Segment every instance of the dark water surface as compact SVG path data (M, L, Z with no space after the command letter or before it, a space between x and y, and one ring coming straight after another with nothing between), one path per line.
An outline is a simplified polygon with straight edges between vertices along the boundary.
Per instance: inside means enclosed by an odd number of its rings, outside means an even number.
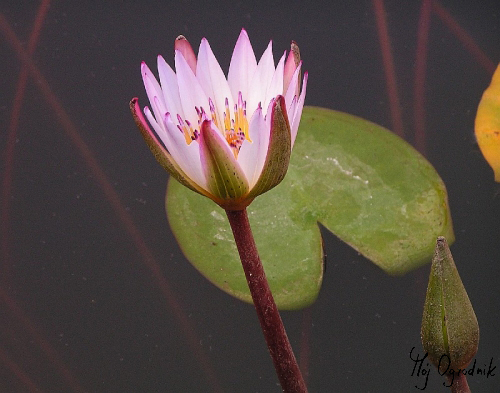
M0 45L0 163L2 182L2 284L0 292L0 391L94 392L280 392L253 307L235 300L211 285L184 258L168 226L163 206L167 175L154 160L133 123L127 104L136 95L144 106L147 101L139 69L143 59L156 71L156 55L161 54L173 64L173 40L183 33L197 49L201 37L207 37L224 70L228 68L230 56L241 28L246 27L258 58L272 37L275 59L296 39L310 77L306 103L353 113L392 129L393 125L374 8L372 1L319 3L279 2L263 4L235 1L222 4L200 2L54 1L45 16L33 57L42 89L29 76L16 134L8 134L21 65L11 38L7 34L6 20L26 49L39 4L33 1L3 1L0 6L3 17ZM447 184L456 237L452 252L482 328L477 365L500 365L500 204L499 187L473 139L473 124L478 103L500 58L500 4L496 1L443 1L432 8L427 48L417 56L427 55L425 86L426 155ZM293 346L306 367L310 392L412 392L424 386L424 379L412 376L411 348L422 353L419 335L422 308L428 276L428 266L401 277L390 277L333 236L324 232L327 268L320 296L310 310L282 313ZM414 85L420 1L385 1L386 19L391 41L405 138L414 143ZM466 31L489 60L480 60L459 40L443 9ZM475 376L468 379L473 392L499 392L500 368L494 377ZM426 391L447 391L433 369ZM7 182L12 162L12 183Z

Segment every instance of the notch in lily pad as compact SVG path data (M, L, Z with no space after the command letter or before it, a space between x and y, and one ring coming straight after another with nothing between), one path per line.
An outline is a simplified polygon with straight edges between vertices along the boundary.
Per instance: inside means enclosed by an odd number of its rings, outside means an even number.
M266 193L257 197L247 209L249 218L265 271L278 308L285 310L299 309L313 304L319 293L323 276L323 252L319 223L389 274L403 274L431 261L437 236L444 236L451 242L454 238L445 185L432 165L405 141L383 127L352 115L322 108L305 107L286 176L278 186ZM166 211L171 228L186 258L211 282L232 296L250 303L251 298L229 225L222 209L171 179L166 193Z

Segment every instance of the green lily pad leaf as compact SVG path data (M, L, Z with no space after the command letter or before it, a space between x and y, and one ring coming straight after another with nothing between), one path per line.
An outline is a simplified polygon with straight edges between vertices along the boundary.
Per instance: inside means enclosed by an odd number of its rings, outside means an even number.
M445 186L433 167L415 150L403 140L381 126L351 115L322 108L306 107L303 112L301 123L287 175L281 184L257 198L247 209L257 245L276 303L280 309L299 309L312 304L318 295L323 276L323 258L321 237L318 222L389 274L402 274L431 261L437 236L445 236L451 243L454 238ZM248 303L251 299L231 231L224 211L209 199L193 192L174 180L169 180L166 198L167 214L172 230L188 260L209 280L224 291Z

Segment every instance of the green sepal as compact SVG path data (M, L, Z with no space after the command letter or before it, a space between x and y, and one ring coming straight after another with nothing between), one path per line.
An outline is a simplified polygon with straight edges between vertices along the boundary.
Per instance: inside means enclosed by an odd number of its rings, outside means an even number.
M286 175L290 161L291 151L291 132L286 109L284 96L279 95L275 100L272 111L270 137L267 155L264 164L263 169L259 178L249 194L252 199L261 194L271 189L280 183Z
M200 136L198 140L200 144L200 154L203 168L209 190L213 195L212 199L225 209L236 210L246 207L245 201L249 190L249 186L248 181L244 173L224 139L219 135L217 130L212 128L211 121L206 120L201 124Z

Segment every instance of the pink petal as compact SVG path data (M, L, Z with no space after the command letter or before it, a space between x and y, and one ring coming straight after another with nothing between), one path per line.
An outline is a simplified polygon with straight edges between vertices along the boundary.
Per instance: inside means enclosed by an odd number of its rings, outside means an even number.
M298 46L295 41L292 41L290 51L288 57L286 61L284 72L284 93L288 90L289 85L293 75L300 62L300 54ZM299 91L295 92L298 96Z
M209 102L207 97L197 79L187 63L183 55L179 51L175 51L175 61L179 91L182 107L185 117L183 118L195 126L198 122L198 116L195 107L206 109L204 110L209 114Z
M252 79L251 81L249 95L247 99L247 113L253 113L257 108L257 106L261 101L263 108L266 108L271 98L266 99L266 93L275 71L272 49L272 41L270 41L258 64Z
M199 145L197 142L193 142L189 145L186 143L184 135L182 133L173 122L170 114L166 113L162 119L163 125L166 131L158 134L167 149L177 164L186 174L188 176L203 189L207 190L207 185L201 166L199 151Z
M161 119L161 115L166 111L164 102L163 93L161 88L158 82L153 74L148 67L145 62L142 62L141 67L141 72L146 91L150 102L151 107L153 108L153 112L157 118Z
M294 96L291 103L287 109L287 114L289 117L291 131L293 128L293 121L297 108L298 101L299 97L298 96Z
M196 66L197 62L195 54L190 44L184 36L180 35L176 38L174 46L175 50L180 52L182 54L194 74L196 71Z
M300 122L302 112L304 104L306 92L308 75L305 71L302 86L302 91L300 96L297 102L297 107L296 105L295 113L289 116L293 116L293 120L291 122L291 127L292 147L293 147L297 133Z
M238 93L241 91L244 100L248 100L250 84L257 67L257 62L248 36L246 31L242 29L234 49L229 68L228 81L232 94L234 98L238 97Z
M232 118L234 103L233 98L228 83L222 70L214 55L208 42L205 38L203 38L200 45L198 56L198 60L196 76L206 95L212 98L218 118L218 127L223 128L224 121L225 103L226 98L228 99L229 111L228 115Z
M290 105L294 96L297 95L297 91L299 86L299 74L300 76L302 62L301 61L293 74L293 75L287 90L286 89L285 96L285 100L287 107Z
M295 57L292 51L290 51L287 58L284 68L284 82L283 91L286 92L290 83L292 76L297 68L295 62Z
M163 125L161 125L156 121L155 117L147 105L144 109L144 113L149 122L152 126L158 136L162 139L161 135L165 133L165 130L163 129ZM158 116L159 119L161 119L161 116Z
M266 94L264 102L270 101L270 100L278 95L283 95L284 91L283 90L283 84L284 64L286 53L285 51L278 64L274 73L271 81L267 89Z
M244 141L238 156L238 160L249 182L250 189L254 186L260 175L264 164L268 149L270 132L270 126L266 122L262 113L262 109L260 106L254 113L249 123L249 131L253 142Z
M177 81L177 77L171 67L167 64L162 56L158 56L158 69L163 96L165 102L166 110L174 115L174 119L178 113L183 117L184 117L180 99L178 85Z

